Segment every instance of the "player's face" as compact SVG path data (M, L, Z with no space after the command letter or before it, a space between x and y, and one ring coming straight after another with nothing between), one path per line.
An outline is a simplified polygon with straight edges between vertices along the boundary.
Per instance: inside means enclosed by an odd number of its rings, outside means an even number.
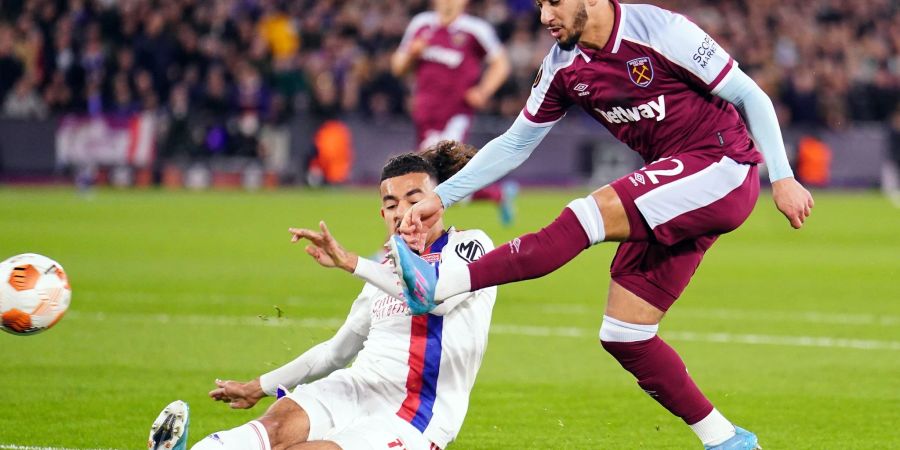
M433 0L433 7L436 12L445 17L454 17L460 14L465 10L468 0Z
M588 16L584 0L537 0L537 6L540 11L541 23L546 26L552 36L563 50L570 50L574 48L584 31Z
M386 179L381 182L380 188L382 199L382 206L381 211L387 228L390 234L395 234L404 215L411 206L425 198L427 194L432 193L435 187L434 180L426 173L415 172L396 177Z

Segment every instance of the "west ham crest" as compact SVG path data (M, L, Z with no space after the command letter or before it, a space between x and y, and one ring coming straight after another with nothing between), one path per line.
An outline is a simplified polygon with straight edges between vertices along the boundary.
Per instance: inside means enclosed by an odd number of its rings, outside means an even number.
M627 61L626 65L631 81L640 87L646 87L653 81L653 70L650 58L648 57L641 57Z

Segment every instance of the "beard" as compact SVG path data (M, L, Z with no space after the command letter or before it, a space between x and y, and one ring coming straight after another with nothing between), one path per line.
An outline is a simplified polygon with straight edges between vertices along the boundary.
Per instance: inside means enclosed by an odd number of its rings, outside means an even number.
M573 50L575 46L579 41L584 30L587 19L588 18L584 2L582 1L580 5L580 8L576 14L570 35L565 40L557 40L559 47L563 50L568 51Z

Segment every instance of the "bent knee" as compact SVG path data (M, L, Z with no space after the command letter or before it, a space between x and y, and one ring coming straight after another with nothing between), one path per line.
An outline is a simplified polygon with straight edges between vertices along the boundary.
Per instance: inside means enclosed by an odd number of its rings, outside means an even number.
M309 417L305 410L296 402L288 398L282 398L275 402L258 421L263 425L268 436L272 450L279 450L308 440L310 429Z

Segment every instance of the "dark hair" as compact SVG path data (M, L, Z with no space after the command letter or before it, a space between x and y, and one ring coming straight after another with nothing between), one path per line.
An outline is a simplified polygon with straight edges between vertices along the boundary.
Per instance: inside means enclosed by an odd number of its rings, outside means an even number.
M475 147L455 141L446 140L429 147L420 153L407 153L391 158L382 169L381 180L400 176L410 173L426 173L438 183L445 181L461 169L478 152Z

